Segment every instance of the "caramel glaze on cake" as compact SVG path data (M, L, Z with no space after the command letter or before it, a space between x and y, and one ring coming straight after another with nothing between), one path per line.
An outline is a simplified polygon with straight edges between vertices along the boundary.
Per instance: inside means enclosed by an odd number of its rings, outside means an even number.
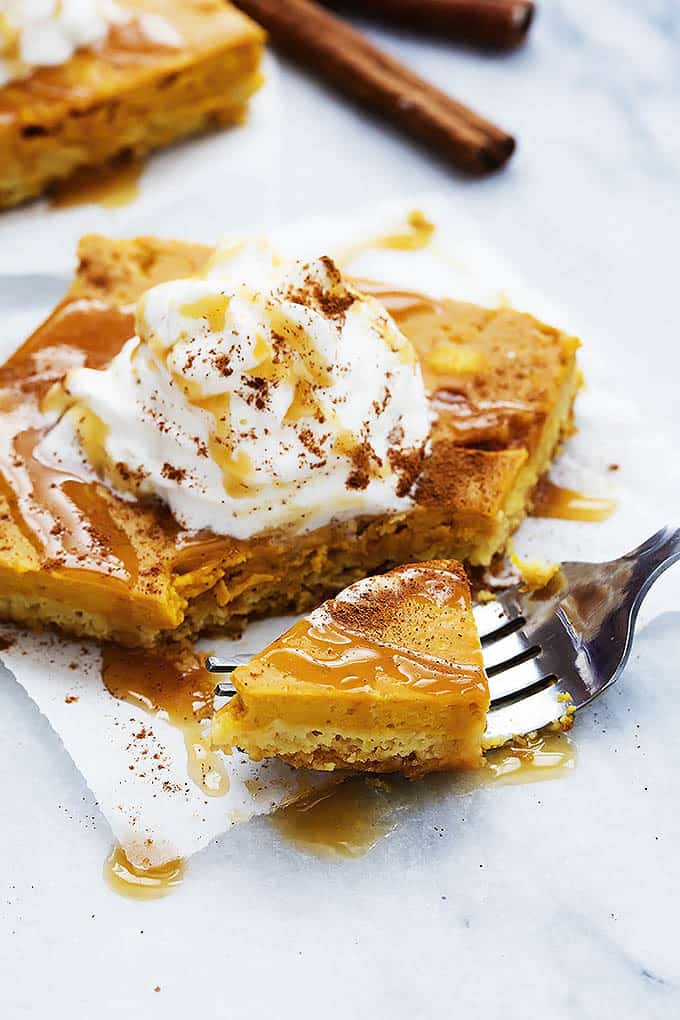
M248 664L234 671L231 678L238 693L213 719L213 744L230 752L237 746L255 760L276 756L294 766L325 770L345 769L418 775L434 771L480 765L489 695L480 642L471 609L469 588L463 566L449 560L402 566L378 577L360 580L295 625Z
M27 76L0 88L0 208L15 205L39 194L52 183L66 179L80 168L103 165L122 154L137 158L180 137L242 120L248 100L262 82L259 67L264 41L263 30L224 0L125 0L125 9L162 15L182 40L177 46L163 45L143 34L135 22L113 27L105 43L77 51L65 65L37 68Z
M420 295L389 291L363 280L361 286L378 294L414 345L422 361L437 418L432 431L431 452L414 480L414 507L403 513L336 522L307 534L274 533L242 542L212 533L182 533L163 506L124 501L98 483L84 481L36 462L32 451L48 423L41 404L53 384L75 365L105 366L134 332L133 303L150 285L199 272L211 254L207 247L148 239L120 242L92 235L81 242L79 270L71 289L50 318L0 369L0 618L32 625L51 622L72 633L110 639L128 645L149 645L164 637L183 639L211 629L237 634L251 617L308 609L360 577L409 561L448 557L474 564L488 564L527 512L533 487L548 467L562 436L571 430L571 407L580 380L575 355L579 341L510 308L491 310L453 301L434 301Z

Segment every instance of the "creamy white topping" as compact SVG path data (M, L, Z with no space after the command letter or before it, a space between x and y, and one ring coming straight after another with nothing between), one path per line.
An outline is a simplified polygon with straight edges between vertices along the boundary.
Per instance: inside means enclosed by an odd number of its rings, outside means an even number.
M427 443L431 413L414 349L379 303L348 284L328 257L308 263L283 262L265 241L223 245L202 277L164 283L145 293L137 308L137 334L104 371L77 367L69 373L64 384L71 407L43 444L43 455L66 456L75 426L88 462L115 488L164 500L181 526L246 538L284 525L300 530L322 526L335 518L404 510L411 504L410 491Z
M114 0L0 0L0 87L10 81L24 77L37 67L62 65L70 60L78 49L91 46L104 41L113 25L120 25L135 20L144 34L152 41L164 46L181 46L181 38L175 28L162 16L152 13L133 13Z

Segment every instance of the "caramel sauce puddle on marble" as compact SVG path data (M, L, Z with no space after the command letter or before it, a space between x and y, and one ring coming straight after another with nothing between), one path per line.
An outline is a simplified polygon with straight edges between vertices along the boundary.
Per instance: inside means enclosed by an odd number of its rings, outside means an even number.
M139 194L139 183L144 167L143 162L126 157L116 159L105 166L80 168L72 175L54 186L50 195L50 204L52 208L60 209L87 204L96 204L109 208L119 208L130 204L136 200Z
M356 858L364 855L396 828L397 820L396 815L399 805L390 782L380 779L356 776L331 787L310 794L271 816L270 824L284 840L303 851L317 855Z
M202 722L213 715L214 678L205 670L202 657L187 649L176 648L162 649L127 649L114 645L105 645L102 650L103 662L103 680L110 693L117 699L142 708L151 715L163 718L183 733L187 755L187 768L190 779L208 796L221 797L229 791L229 778L221 756L211 749L209 732L204 733Z
M397 829L400 813L418 804L423 794L441 796L445 793L441 782L449 783L446 789L454 791L457 785L466 782L474 789L497 785L518 785L565 778L576 766L576 752L572 741L562 732L547 731L527 738L516 738L508 745L486 752L484 768L463 773L437 774L410 782L390 777L353 776L340 784L311 794L271 816L270 823L283 840L301 851L324 857L360 858Z
M502 747L486 752L485 756L487 768L480 784L484 786L488 782L509 785L531 783L560 778L576 767L576 751L573 743L563 731L548 731L527 737L518 737Z
M128 899L143 900L157 899L168 895L184 879L184 861L180 859L170 861L159 866L146 869L138 867L132 864L122 847L118 846L111 851L104 864L103 873L105 881L115 893Z
M531 515L535 517L572 520L586 522L600 522L609 519L616 510L616 501L606 498L592 497L571 489L561 487L545 478L538 483L534 491Z

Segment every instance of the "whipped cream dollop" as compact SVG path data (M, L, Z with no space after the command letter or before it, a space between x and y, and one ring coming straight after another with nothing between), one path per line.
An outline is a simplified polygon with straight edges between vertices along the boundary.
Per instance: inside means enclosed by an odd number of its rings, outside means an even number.
M69 407L42 445L42 456L71 459L73 433L89 465L117 491L161 498L184 529L206 529L243 539L284 525L299 530L320 527L336 518L405 510L411 503L410 493L426 449L430 426L430 411L416 352L381 305L345 280L331 258L323 257L307 263L281 260L266 241L225 243L215 254L203 276L173 281L148 290L136 308L137 333L104 371L79 367L69 372L62 387Z
M132 12L113 0L0 0L0 86L29 75L34 68L42 66L57 66L68 62L78 49L93 46L105 40L112 26L126 24L134 20L149 39L165 46L177 46L181 44L181 36L165 18L154 12Z

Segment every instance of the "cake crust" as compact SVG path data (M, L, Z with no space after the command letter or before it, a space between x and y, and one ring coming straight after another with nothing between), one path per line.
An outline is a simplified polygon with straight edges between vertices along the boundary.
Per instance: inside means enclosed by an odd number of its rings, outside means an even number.
M438 418L433 428L431 450L415 483L413 508L403 513L338 521L308 534L275 533L242 542L215 534L189 535L180 531L161 505L124 502L103 486L55 476L52 490L33 460L31 444L48 424L39 402L73 364L105 365L135 330L130 307L145 290L159 282L199 273L211 252L204 246L146 238L128 241L89 236L80 243L77 279L54 314L0 369L0 427L6 434L6 455L0 455L0 618L31 625L54 624L71 633L109 639L130 645L150 645L161 639L184 639L208 631L237 634L252 617L305 611L360 577L403 563L449 557L475 564L488 564L526 514L534 485L548 467L562 436L570 430L572 402L580 380L575 358L578 341L511 309L487 310L456 302L432 303L423 325L391 308L421 358ZM442 377L432 370L429 354L443 338L436 331L443 329L455 359L463 349L467 370ZM471 373L468 364L476 358L481 368Z

